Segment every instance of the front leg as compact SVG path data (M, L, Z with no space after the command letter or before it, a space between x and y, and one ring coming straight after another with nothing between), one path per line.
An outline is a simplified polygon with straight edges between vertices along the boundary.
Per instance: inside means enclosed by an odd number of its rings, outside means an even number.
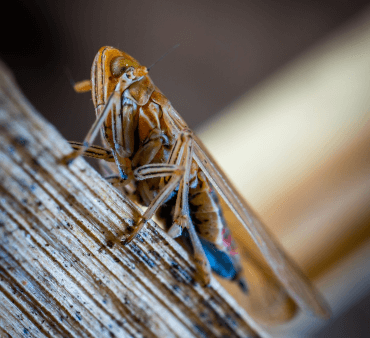
M66 164L72 163L74 159L80 156L89 148L91 144L94 140L98 133L100 128L103 124L108 115L112 108L115 103L120 100L121 93L118 91L114 91L110 96L106 105L103 111L94 122L86 136L82 144L78 150L74 150L71 154L63 157L62 162Z
M83 143L79 142L69 141L70 146L71 145L75 152L79 152L84 149L82 156L103 160L107 162L116 162L116 158L115 153L110 150L109 149L94 145L90 146L87 148L84 147ZM132 174L130 170L129 173L131 173L130 177L122 170L120 170L120 176L112 175L105 178L113 185L117 187L119 186L126 185L132 180ZM120 161L125 164L125 168L130 168L130 164L129 159L121 159Z
M109 149L94 145L92 145L87 148L84 147L83 143L79 142L69 141L67 142L71 145L75 152L80 152L82 148L83 149L82 156L99 159L101 159L108 162L115 162L114 157L112 151Z
M77 151L75 151L68 155L63 157L62 162L65 164L69 164L73 162L73 160L83 154L86 149L88 149L91 144L94 140L107 118L110 112L112 112L113 107L118 107L121 101L121 97L124 92L132 83L136 78L137 74L136 73L140 67L137 70L132 67L128 67L126 71L122 74L112 93L110 95L104 106L103 111L99 115L91 127L84 140L81 148Z

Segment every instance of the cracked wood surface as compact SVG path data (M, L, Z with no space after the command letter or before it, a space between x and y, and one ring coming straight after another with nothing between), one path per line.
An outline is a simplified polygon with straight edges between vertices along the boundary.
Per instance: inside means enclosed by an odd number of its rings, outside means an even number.
M70 147L57 131L40 116L17 89L11 76L4 66L0 64L0 305L0 337L220 337L260 337L256 332L261 330L213 278L209 287L204 288L195 281L194 265L188 254L153 222L149 222L139 236L128 246L121 245L119 239L140 215L138 209L110 186L82 159L78 159L69 167L59 164L59 159L70 152Z

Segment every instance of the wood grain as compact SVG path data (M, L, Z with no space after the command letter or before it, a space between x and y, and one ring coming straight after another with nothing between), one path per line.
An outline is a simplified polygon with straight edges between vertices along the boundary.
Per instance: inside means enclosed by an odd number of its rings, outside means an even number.
M162 231L154 222L149 222L143 232L128 246L121 245L119 239L133 224L140 214L137 208L106 183L84 160L78 159L69 167L60 164L60 159L71 151L70 147L57 131L40 116L17 89L9 72L0 63L0 317L0 337L242 337L267 336L214 279L206 289L195 281L194 265L188 254Z

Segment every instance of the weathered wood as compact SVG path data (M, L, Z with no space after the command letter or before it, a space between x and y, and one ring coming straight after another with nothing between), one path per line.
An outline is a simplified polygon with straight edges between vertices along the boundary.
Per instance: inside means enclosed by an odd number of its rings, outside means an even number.
M208 288L201 287L194 278L194 265L188 254L153 222L148 223L145 230L128 246L121 245L119 239L138 217L139 213L136 207L111 187L82 159L77 159L69 168L58 161L72 149L55 129L40 116L17 89L9 72L0 63L0 309L0 337L8 337L237 337L256 337L259 329L249 317L214 279Z

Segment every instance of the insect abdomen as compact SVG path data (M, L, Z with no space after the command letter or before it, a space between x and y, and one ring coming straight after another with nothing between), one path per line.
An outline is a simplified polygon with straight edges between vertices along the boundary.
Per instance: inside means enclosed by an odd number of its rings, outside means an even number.
M199 170L197 176L198 182L196 187L189 190L189 205L191 218L197 232L200 236L201 242L211 266L214 271L221 276L228 279L233 279L238 278L241 270L241 266L239 260L239 256L236 250L236 245L232 237L224 219L221 207L218 201L217 195L211 187L203 172Z
M202 172L198 171L198 185L194 188L189 190L189 204L192 219L198 233L205 239L219 247L222 247L222 230L224 226L222 221L221 210L215 198L212 194L212 192L207 180Z

